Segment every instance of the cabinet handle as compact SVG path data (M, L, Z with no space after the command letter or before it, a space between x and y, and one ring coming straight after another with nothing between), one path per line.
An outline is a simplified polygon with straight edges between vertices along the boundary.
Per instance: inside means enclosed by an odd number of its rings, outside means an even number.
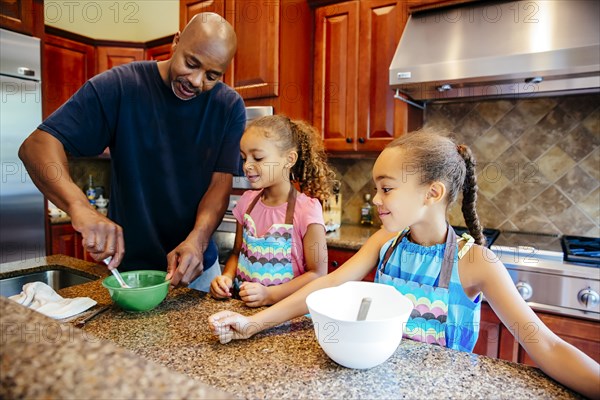
M365 143L365 139L361 137L361 138L358 139L358 142L362 144Z
M336 260L333 260L331 263L332 267L337 268L339 264L338 263Z
M352 141L352 138L346 138L346 143L352 143L353 139Z

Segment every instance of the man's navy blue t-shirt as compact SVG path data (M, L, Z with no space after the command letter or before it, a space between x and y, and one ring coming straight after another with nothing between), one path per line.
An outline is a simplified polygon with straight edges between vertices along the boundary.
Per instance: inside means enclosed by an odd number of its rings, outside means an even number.
M60 108L38 127L55 136L73 156L95 156L110 148L112 173L109 217L123 228L126 252L120 268L124 270L145 269L166 269L166 255L184 240L193 228L199 203L209 186L213 172L238 173L239 143L245 124L245 107L240 95L220 81L213 89L187 101L179 100L161 78L155 61L142 61L116 67L91 79ZM217 260L217 248L212 240L204 254L204 267L209 268Z

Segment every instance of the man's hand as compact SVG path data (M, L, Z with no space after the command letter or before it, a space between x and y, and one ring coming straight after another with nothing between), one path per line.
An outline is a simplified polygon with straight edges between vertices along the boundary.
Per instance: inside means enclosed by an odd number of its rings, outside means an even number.
M240 286L239 294L242 301L249 307L258 307L272 304L268 296L268 288L259 283L255 282L243 282Z
M123 258L125 251L123 232L121 227L89 206L86 205L78 207L73 207L70 213L74 229L82 235L82 244L85 251L90 254L93 259L99 262L109 257L113 257L111 261L108 265L108 269L114 269L119 265Z
M167 255L167 260L168 264L166 280L171 279L171 287L177 287L181 285L188 285L203 273L203 252L195 239L189 237Z
M233 285L232 279L228 276L224 275L219 275L211 282L210 293L214 298L219 299L228 298L233 297L230 290Z

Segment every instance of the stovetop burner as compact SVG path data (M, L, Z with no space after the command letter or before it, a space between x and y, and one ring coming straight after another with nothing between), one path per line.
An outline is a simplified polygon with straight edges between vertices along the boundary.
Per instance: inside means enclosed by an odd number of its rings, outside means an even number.
M561 243L563 250L564 260L570 262L591 264L596 266L600 266L600 238L594 238L578 236L562 236Z

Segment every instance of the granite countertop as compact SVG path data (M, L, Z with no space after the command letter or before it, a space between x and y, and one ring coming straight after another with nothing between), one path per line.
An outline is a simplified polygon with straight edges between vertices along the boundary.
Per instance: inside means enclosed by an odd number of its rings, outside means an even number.
M355 224L342 224L337 230L326 234L326 238L327 246L336 248L352 250L359 250L366 240L381 228L377 226L367 226Z
M41 332L57 329L68 333L59 345L41 335L7 335L3 327L1 358L2 365L0 397L81 397L82 387L92 388L83 397L144 397L151 393L151 397L220 397L224 391L234 396L244 398L423 398L579 398L576 394L550 379L535 368L403 339L394 355L387 362L368 370L355 370L342 367L331 361L319 347L309 318L301 317L245 340L222 345L207 329L207 317L216 311L229 309L247 314L255 312L236 300L218 301L201 292L180 288L170 292L165 301L152 311L144 313L127 313L114 306L90 321L80 330L67 323L60 324L0 298L1 326L26 326L20 330L29 333L29 323ZM90 296L102 304L110 304L108 293L97 281L60 290L60 294L66 297ZM66 267L82 268L81 261L64 257L59 260ZM149 393L139 389L138 381L150 389ZM170 383L166 387L159 384L164 378ZM49 256L48 261L55 264L59 261Z

